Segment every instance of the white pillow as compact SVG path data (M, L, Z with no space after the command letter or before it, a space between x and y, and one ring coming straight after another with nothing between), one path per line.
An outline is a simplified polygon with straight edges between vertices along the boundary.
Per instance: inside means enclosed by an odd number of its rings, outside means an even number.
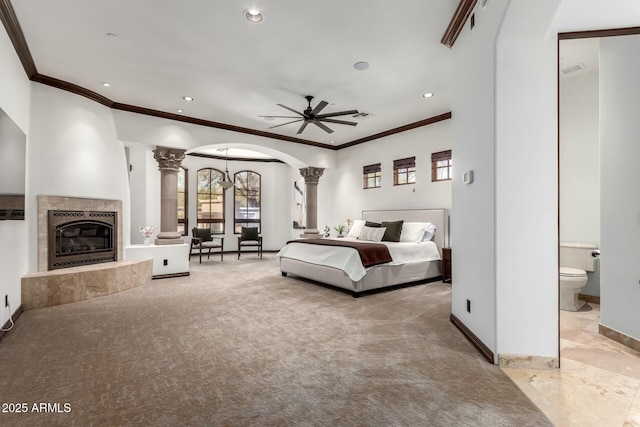
M353 238L358 238L366 221L362 220L355 220L352 225L346 237Z
M418 242L422 241L424 233L427 227L432 224L425 222L404 222L402 228L402 230L400 238L400 242Z
M425 229L422 237L422 241L431 241L436 231L436 226L432 224L429 224Z
M370 227L364 226L358 238L359 240L368 241L378 242L382 241L382 239L386 230L386 227Z

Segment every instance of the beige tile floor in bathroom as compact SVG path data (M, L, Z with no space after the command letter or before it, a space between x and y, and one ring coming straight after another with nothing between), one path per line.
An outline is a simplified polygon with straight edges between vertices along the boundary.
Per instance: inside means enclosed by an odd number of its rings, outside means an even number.
M598 334L598 327L600 316L599 304L588 303L590 307L577 312L560 311L561 337L561 370L543 370L504 368L505 372L518 386L545 414L557 426L566 427L640 427L640 353Z

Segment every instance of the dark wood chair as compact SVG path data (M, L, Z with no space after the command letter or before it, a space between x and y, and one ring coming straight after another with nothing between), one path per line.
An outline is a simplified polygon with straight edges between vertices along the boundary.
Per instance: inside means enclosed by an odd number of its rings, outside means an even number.
M240 259L241 251L242 248L252 247L256 247L258 251L260 258L262 258L262 237L258 233L258 229L254 227L242 227L241 233L238 237L238 259Z
M190 259L195 249L199 249L199 254L200 264L202 261L202 254L204 250L207 250L207 259L209 259L212 250L219 250L221 256L220 260L223 261L224 245L224 237L212 235L210 228L192 228L192 237L189 258Z

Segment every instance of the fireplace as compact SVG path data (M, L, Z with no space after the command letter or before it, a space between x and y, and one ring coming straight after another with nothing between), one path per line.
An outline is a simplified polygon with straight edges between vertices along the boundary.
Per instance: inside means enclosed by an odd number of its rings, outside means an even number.
M52 270L70 267L116 261L117 257L117 211L87 211L65 210L48 210L48 230L49 242L48 253L49 257L48 264L48 270Z

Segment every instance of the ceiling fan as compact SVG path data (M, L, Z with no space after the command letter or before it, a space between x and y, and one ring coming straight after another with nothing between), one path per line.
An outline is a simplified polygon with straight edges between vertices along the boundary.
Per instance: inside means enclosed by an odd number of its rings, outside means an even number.
M305 96L308 102L308 106L302 113L282 104L276 104L279 106L297 114L297 116L260 116L258 117L273 118L290 118L295 120L270 127L270 129L302 121L303 122L296 134L301 134L308 124L312 123L319 127L328 133L333 133L333 130L323 123L330 123L357 126L356 122L335 119L331 118L337 116L358 114L358 110L350 110L330 113L320 114L320 113L329 103L325 101L321 101L312 110L311 103L314 97L312 96Z

